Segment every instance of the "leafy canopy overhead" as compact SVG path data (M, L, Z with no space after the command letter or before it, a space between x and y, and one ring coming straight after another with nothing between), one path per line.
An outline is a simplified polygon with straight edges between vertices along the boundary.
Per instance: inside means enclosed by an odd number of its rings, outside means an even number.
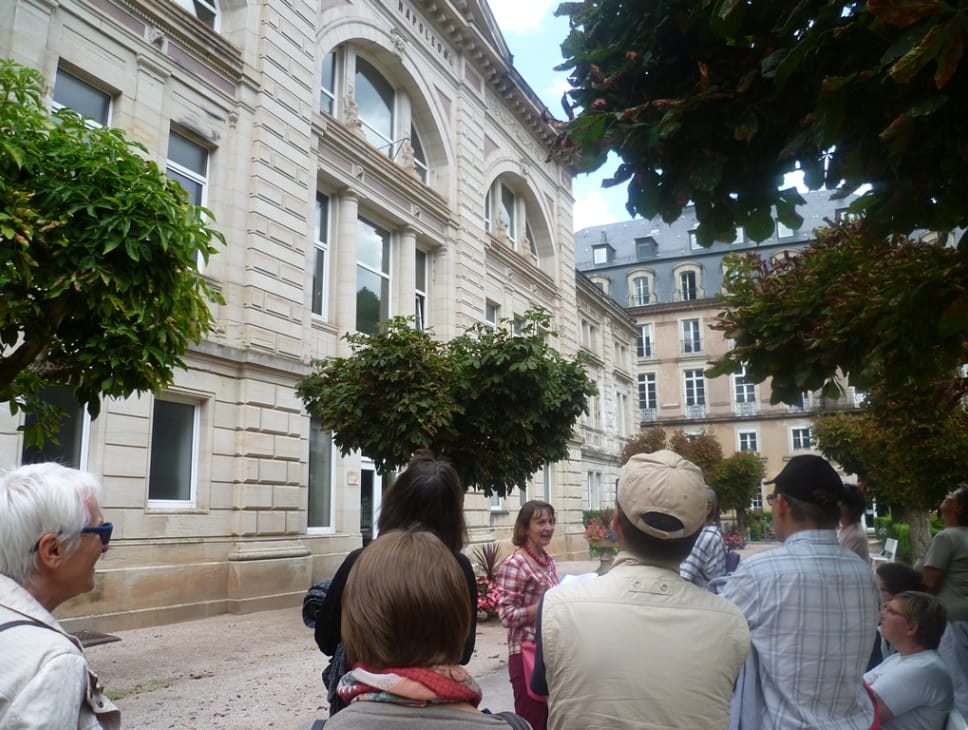
M225 242L221 234L208 226L209 212L190 204L182 188L139 154L144 148L127 140L121 130L87 127L82 118L69 108L50 114L43 101L43 78L37 71L0 59L0 246L0 402L9 402L12 412L24 408L39 415L40 423L26 434L28 443L38 443L56 432L58 417L38 396L44 386L63 385L96 417L101 395L125 397L134 392L157 391L170 383L188 345L202 340L213 322L208 303L222 299L198 274L196 260L213 254L212 239Z
M968 0L745 2L734 0L588 0L562 3L556 13L569 17L571 32L561 46L572 88L562 101L578 114L563 126L561 154L580 153L580 167L587 172L603 165L610 150L622 159L608 184L628 183L628 212L673 222L689 200L695 202L700 243L733 239L738 225L754 240L762 241L774 231L773 215L794 230L802 222L794 207L803 201L794 189L780 190L786 174L799 169L809 190L825 188L847 195L867 183L872 187L850 206L855 211L866 210L865 234L908 233L919 228L948 231L968 224L968 134L968 78L961 60L968 24Z
M347 334L354 355L317 362L315 371L301 379L296 392L323 430L333 431L333 439L343 455L357 449L373 460L377 470L384 473L404 466L417 449L429 448L456 468L465 486L504 496L524 484L544 465L567 457L572 428L596 389L584 370L582 356L568 360L548 344L550 316L543 309L527 311L516 334L506 321L497 329L479 323L449 342L437 342L429 331L416 331L408 319L399 317L387 320L376 335Z

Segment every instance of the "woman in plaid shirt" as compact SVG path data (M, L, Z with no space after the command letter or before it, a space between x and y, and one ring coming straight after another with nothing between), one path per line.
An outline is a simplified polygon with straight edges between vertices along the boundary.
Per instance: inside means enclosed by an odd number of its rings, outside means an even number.
M555 510L549 503L529 500L521 509L515 523L512 541L519 548L504 560L496 575L501 597L498 612L503 625L508 628L509 661L508 666L515 702L515 712L527 719L535 730L545 730L547 721L547 704L530 698L526 688L527 678L524 672L521 649L522 642L535 643L535 622L540 600L545 591L559 582L554 559L545 551L552 539L555 527Z

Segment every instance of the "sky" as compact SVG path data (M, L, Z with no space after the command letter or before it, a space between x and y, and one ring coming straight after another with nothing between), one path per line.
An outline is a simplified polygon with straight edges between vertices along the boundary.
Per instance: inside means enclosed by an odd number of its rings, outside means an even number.
M566 116L560 101L563 93L568 89L567 73L554 71L554 67L561 62L560 44L568 34L568 18L555 18L553 12L562 0L487 0L502 31L505 41L514 57L514 65L555 117L563 120ZM607 189L601 188L601 181L612 173L617 165L616 159L613 155L604 166L594 173L577 175L573 183L574 205L574 231L591 226L628 220L630 216L625 209L626 192L625 185Z

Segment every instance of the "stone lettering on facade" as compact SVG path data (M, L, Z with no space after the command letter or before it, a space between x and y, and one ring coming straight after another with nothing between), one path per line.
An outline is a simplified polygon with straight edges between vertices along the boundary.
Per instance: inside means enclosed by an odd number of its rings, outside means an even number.
M398 0L397 11L400 16L406 23L411 30L426 46L443 60L452 66L455 55L452 50L439 39L430 26L415 9L403 0Z

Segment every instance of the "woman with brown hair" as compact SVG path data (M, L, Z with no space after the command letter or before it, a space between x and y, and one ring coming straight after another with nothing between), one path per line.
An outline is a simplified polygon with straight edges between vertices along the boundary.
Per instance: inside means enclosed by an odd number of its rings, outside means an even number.
M353 669L343 676L337 689L347 708L329 719L325 727L386 730L420 727L424 729L473 730L480 728L526 728L526 722L510 713L497 716L478 711L481 692L476 682L459 663L471 622L471 606L460 566L448 557L451 552L432 533L412 530L398 530L384 533L361 554L350 573L344 594L341 626L347 657Z
M553 558L546 550L554 534L556 518L553 506L542 501L528 501L520 510L515 523L512 541L519 548L506 558L498 570L496 576L501 595L498 613L503 624L508 630L508 644L509 652L508 669L515 702L515 711L529 721L536 730L545 730L549 710L546 703L534 699L528 692L521 644L535 644L535 622L540 601L544 592L558 583L557 569Z
M435 459L430 451L422 450L417 452L385 494L378 521L378 534L397 529L408 529L413 527L431 532L451 551L456 566L463 574L467 593L471 601L469 625L459 662L464 665L470 660L475 646L477 586L473 568L467 557L461 553L465 540L466 530L463 509L464 492L456 472L448 462ZM361 548L349 553L333 578L316 615L314 629L316 642L322 652L335 658L324 674L332 716L344 706L336 692L336 683L342 673L338 667L335 671L331 667L341 664L341 618L345 589L351 569L365 549Z

